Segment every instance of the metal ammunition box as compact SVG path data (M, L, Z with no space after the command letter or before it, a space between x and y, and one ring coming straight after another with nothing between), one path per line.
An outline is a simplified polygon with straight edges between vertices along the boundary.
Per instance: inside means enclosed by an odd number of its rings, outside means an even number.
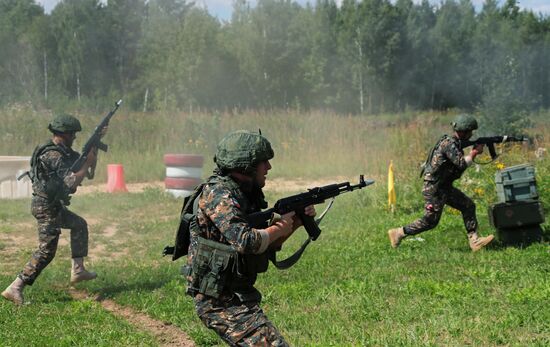
M538 193L536 188L535 169L534 167L528 164L523 164L514 166L498 171L495 175L496 190L499 202L510 202L534 199L538 199Z
M538 200L525 200L521 201L495 204L489 207L489 219L492 226L498 229L503 228L515 228L527 226L538 225L544 222L544 213L542 205Z
M533 225L519 228L507 229L497 229L496 235L498 240L504 244L513 245L520 245L518 244L527 245L536 242L540 242L542 239L542 228L538 225Z

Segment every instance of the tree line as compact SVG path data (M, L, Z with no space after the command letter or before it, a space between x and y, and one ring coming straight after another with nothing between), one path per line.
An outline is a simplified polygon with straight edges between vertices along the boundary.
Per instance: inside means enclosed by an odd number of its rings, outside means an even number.
M344 113L374 113L421 109L460 108L470 110L485 106L534 110L550 108L550 17L519 9L517 0L507 0L502 6L495 0L486 0L477 13L471 0L444 0L436 7L425 0L417 4L410 0L344 0L339 4L333 0L319 0L313 5L302 6L290 0L259 0L254 8L245 0L235 0L231 19L223 22L189 1L172 0L63 0L48 15L34 0L0 0L0 106L15 103L30 102L34 105L47 106L77 103L84 106L113 101L122 95L131 109L144 111L167 110L220 110L290 108L295 109L328 109Z

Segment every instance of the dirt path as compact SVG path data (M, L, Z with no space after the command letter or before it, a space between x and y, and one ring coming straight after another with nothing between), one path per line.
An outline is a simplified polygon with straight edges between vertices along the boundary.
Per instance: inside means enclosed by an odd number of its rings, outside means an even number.
M128 307L121 306L109 299L104 299L99 296L91 297L85 290L78 290L74 288L70 290L70 295L76 300L85 300L90 299L99 302L105 310L110 312L117 317L124 319L139 330L148 332L156 338L160 346L167 347L191 347L195 346L194 342L190 339L188 335L178 328L170 323L157 320L141 312L136 311Z
M132 183L125 183L129 193L138 193L142 192L147 188L159 188L164 189L164 181L153 181L155 182ZM107 188L106 182L102 184L98 184L84 185L78 188L76 195L94 193L102 192L106 192L106 186Z

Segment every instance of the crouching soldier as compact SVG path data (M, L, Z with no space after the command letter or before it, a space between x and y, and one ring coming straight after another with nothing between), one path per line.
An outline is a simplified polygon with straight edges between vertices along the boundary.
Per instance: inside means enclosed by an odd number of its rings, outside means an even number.
M91 178L90 169L95 168L97 157L96 149L92 150L80 170L74 173L70 169L73 163L79 158L79 154L72 149L72 144L81 128L79 120L72 116L63 114L55 117L48 127L53 134L52 140L36 148L31 158L31 167L29 174L32 182L33 192L31 203L31 212L37 221L39 246L12 284L2 292L2 296L18 305L24 304L23 290L26 285L32 285L41 272L53 259L57 249L61 228L70 229L70 240L72 256L71 284L96 278L96 273L87 271L84 266L84 259L88 252L88 231L87 222L81 217L67 209L71 194L75 193L77 188L85 177ZM108 130L103 128L102 135Z

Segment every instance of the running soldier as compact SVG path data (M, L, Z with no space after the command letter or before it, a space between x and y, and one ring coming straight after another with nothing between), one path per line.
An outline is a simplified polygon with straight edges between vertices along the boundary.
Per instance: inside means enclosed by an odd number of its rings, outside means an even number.
M476 119L470 115L459 115L452 124L454 132L453 136L444 135L434 147L425 164L423 172L424 183L422 192L425 200L425 208L423 217L406 226L388 230L388 234L392 247L396 248L405 237L418 234L436 227L441 217L443 209L446 204L458 210L462 213L470 248L475 252L482 248L493 240L493 234L486 237L480 237L477 232L478 224L476 216L476 208L474 202L462 192L453 186L453 182L461 177L464 171L472 164L475 157L483 152L483 144L474 146L469 155L465 156L460 144L460 140L468 140L478 127Z
M29 172L32 183L33 193L31 204L31 212L37 221L39 244L38 248L10 286L2 292L2 296L18 305L22 305L24 301L23 290L26 285L32 285L41 272L53 259L57 249L59 237L62 228L70 229L70 234L72 258L71 284L97 278L96 273L87 271L84 266L84 259L88 252L88 230L87 223L83 218L68 210L66 206L69 205L70 195L74 193L85 177L90 178L90 168L95 168L97 157L97 149L92 150L82 168L74 173L69 170L72 164L79 158L79 154L71 148L77 132L81 131L81 125L78 119L70 115L63 114L55 117L48 127L53 134L52 139L45 144L37 147L31 158L31 168ZM103 128L101 137L105 134L107 128Z
M271 145L267 139L260 134L246 131L237 131L228 134L218 145L214 160L217 166L213 174L202 187L202 194L195 200L196 224L190 227L190 245L187 265L183 269L188 282L187 293L193 297L198 315L205 325L216 332L230 346L289 346L286 341L260 308L261 294L254 286L258 273L267 271L269 254L279 249L289 236L302 224L300 219L292 213L280 216L275 223L262 229L252 228L247 221L247 215L268 207L262 189L265 185L267 172L272 168L269 161L274 155ZM305 210L306 215L315 216L314 206L308 206Z

